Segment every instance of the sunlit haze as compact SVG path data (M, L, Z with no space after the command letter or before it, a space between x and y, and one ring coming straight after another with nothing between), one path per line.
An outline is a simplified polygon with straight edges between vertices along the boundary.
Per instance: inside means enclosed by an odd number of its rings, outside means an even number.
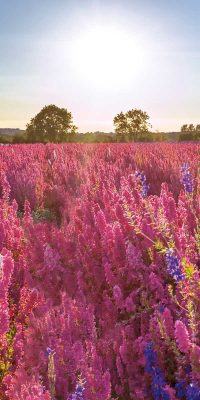
M141 75L145 62L148 62L147 54L148 50L146 45L139 42L137 35L124 29L119 26L115 26L111 23L106 25L101 24L85 29L82 35L79 35L72 41L70 51L73 68L78 78L94 88L105 93L115 91L116 86L118 89L128 88L136 79L136 77Z
M148 113L154 130L177 131L183 123L199 123L199 114L200 94L199 88L200 76L200 1L187 1L129 0L114 1L52 0L18 0L11 0L7 2L0 0L0 127L25 128L26 124L43 106L51 103L66 108L72 112L74 122L78 127L80 132L101 130L106 132L113 131L113 117L121 111L125 112L132 108L140 108Z

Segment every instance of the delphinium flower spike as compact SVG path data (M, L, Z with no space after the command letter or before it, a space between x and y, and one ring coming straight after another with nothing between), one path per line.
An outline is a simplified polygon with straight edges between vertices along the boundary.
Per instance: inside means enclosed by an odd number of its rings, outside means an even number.
M69 396L68 400L85 400L84 394L85 388L85 383L86 383L84 379L79 378L78 383L76 385L75 392Z
M150 185L147 182L145 174L143 172L136 170L135 173L136 179L137 177L141 185L141 195L143 198L147 197Z
M190 383L192 384L188 385L186 395L186 399L189 400L200 400L200 390L194 383Z
M193 179L191 173L190 166L186 163L184 163L181 168L181 183L183 184L184 188L187 193L192 193L194 189L194 184Z
M174 249L170 248L166 251L166 253L165 258L167 266L168 272L172 275L174 279L178 282L184 279L184 276L182 272L181 272L179 259L175 253Z
M145 348L144 353L146 361L145 371L149 374L150 374L152 380L151 389L153 397L154 400L170 400L169 394L167 392L165 388L166 384L164 376L160 368L158 367L157 362L157 357L156 353L153 348L153 344L152 343L148 343Z

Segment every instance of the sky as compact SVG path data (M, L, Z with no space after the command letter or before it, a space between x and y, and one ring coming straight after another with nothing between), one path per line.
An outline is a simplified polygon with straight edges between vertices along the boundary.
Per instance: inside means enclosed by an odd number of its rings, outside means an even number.
M20 128L24 129L26 125L45 105L52 104L65 108L72 113L74 123L80 132L93 131L113 131L113 119L116 114L136 108L146 111L149 115L153 130L168 131L178 131L183 123L200 123L200 6L200 0L77 0L0 0L0 127Z

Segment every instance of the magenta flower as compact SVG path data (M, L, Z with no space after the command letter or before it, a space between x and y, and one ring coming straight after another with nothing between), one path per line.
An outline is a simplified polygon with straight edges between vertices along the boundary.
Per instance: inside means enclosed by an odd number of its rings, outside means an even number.
M185 325L182 321L178 320L175 324L175 335L179 350L184 353L188 353L191 347L191 342L190 340L188 331Z

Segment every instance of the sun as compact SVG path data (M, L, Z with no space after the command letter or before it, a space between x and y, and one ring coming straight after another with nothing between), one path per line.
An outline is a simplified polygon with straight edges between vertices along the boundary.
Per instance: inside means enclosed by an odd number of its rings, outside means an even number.
M128 32L117 27L103 26L98 26L84 30L80 35L80 36L73 40L71 46L71 60L73 64L73 68L78 78L90 83L94 86L100 88L119 86L126 84L136 79L144 64L144 52L139 40Z

